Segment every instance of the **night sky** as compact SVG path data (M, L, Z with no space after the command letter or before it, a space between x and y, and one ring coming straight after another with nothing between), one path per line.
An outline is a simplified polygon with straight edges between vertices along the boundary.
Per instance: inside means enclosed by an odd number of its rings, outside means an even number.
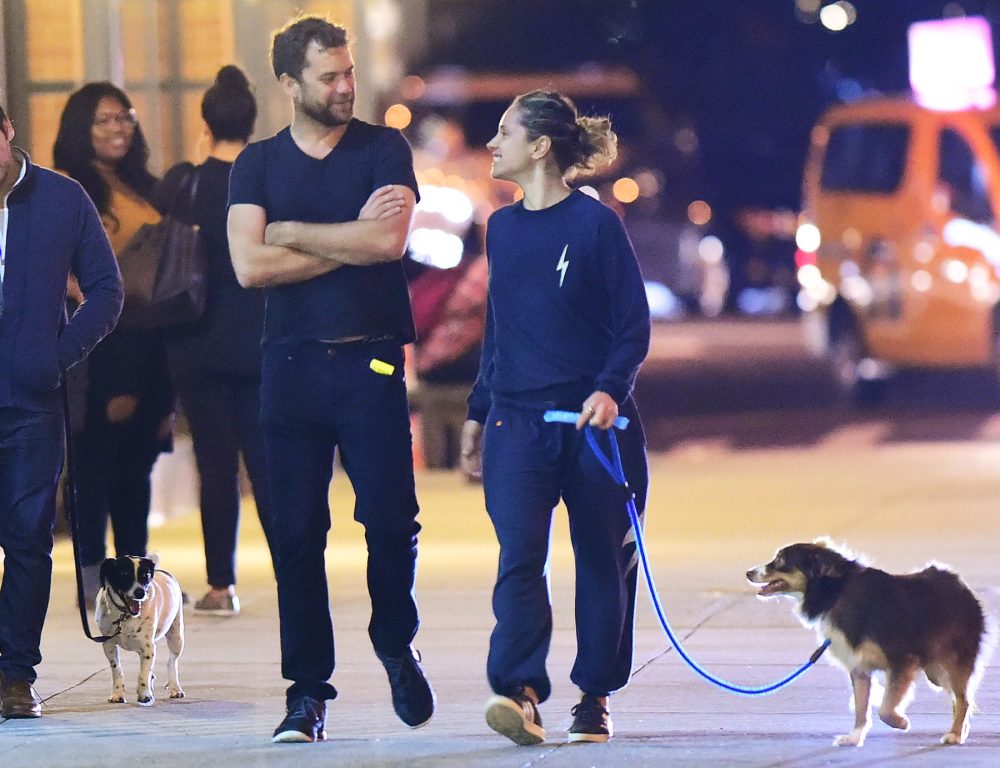
M969 15L984 15L993 22L995 39L1000 28L1000 0L964 0L960 3L924 0L853 0L858 20L842 32L831 32L819 24L803 24L796 16L795 0L431 0L429 59L419 66L460 65L476 70L540 71L564 70L590 62L627 64L637 72L663 119L658 126L654 109L638 147L657 157L656 141L667 142L661 132L669 126L690 124L699 136L698 168L677 182L699 189L721 212L747 205L798 208L802 168L811 127L823 108L846 94L875 91L894 93L907 89L906 29L911 21L939 18L960 6Z

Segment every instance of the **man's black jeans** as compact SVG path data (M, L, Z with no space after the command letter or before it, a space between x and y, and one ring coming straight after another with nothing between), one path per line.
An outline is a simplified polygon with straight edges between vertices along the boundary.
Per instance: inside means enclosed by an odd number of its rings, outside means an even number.
M369 635L376 652L385 656L402 656L419 627L413 590L417 555L418 509L414 486L410 424L403 369L403 350L397 341L333 344L318 342L265 347L261 394L263 422L272 504L270 542L277 580L283 677L293 682L287 693L289 701L304 695L332 699L336 692L327 683L336 663L324 555L331 520L327 496L336 450L356 494L355 519L364 526L368 553L367 581L372 607Z

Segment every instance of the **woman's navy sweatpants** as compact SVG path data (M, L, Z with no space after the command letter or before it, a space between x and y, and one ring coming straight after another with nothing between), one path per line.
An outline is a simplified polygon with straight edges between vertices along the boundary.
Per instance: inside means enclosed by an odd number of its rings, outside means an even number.
M634 493L638 513L643 514L648 483L644 434L633 402L629 399L620 409L631 421L626 431L616 431L629 491L616 484L594 456L583 433L570 424L544 423L541 411L494 404L485 425L483 462L486 505L500 544L499 569L492 601L496 622L491 638L487 669L490 686L500 695L516 694L523 686L532 686L543 702L552 692L545 664L553 629L547 566L553 509L562 497L567 508L576 568L576 620L577 654L570 678L583 692L600 695L611 693L627 684L631 672L637 563L634 535L626 508L628 494ZM599 433L599 443L610 456L608 436Z

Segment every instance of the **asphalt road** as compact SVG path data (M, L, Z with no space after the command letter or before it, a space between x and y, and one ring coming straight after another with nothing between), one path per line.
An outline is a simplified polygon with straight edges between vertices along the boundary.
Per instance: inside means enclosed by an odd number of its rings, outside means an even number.
M903 372L887 383L883 399L868 406L853 405L838 395L828 366L809 352L800 326L795 320L717 320L655 325L650 355L637 382L636 397L646 426L651 450L661 452L696 445L722 446L733 450L768 447L807 447L831 440L897 442L994 439L1000 435L1000 422L994 416L1000 406L1000 386L988 373L971 371L929 372Z

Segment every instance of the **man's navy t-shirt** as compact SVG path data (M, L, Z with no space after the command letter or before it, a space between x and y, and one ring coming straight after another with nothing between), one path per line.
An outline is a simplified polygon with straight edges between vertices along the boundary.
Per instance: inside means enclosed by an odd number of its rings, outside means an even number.
M323 160L312 158L297 147L287 127L272 137L249 145L236 160L230 176L229 204L254 204L266 210L267 222L292 221L311 223L338 223L355 221L373 190L388 184L406 185L417 192L410 147L400 131L352 119L336 147ZM303 282L268 288L264 338L266 344L294 343L299 341L394 337L404 344L413 341L415 335L406 281L400 260L371 266L344 266L329 273Z

